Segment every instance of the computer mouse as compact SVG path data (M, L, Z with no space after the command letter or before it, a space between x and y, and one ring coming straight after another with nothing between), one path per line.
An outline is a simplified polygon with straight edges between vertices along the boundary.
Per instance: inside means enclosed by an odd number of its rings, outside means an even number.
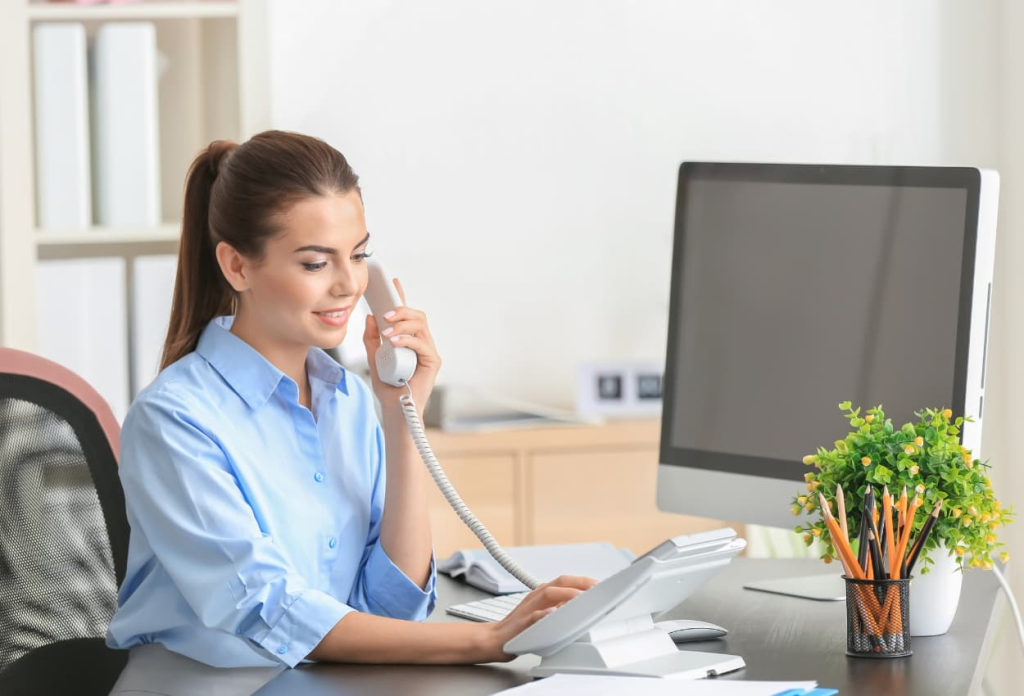
M695 620L668 620L655 623L654 626L666 632L675 643L709 640L721 638L729 633L725 628L711 623Z

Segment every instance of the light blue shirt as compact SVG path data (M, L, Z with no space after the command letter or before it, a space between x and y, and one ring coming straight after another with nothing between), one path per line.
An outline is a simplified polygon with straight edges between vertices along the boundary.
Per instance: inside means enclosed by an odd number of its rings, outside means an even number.
M133 402L122 429L120 471L131 529L127 573L119 593L119 607L109 626L107 644L118 649L157 641L173 651L218 667L297 665L342 617L354 610L400 619L423 620L432 610L436 600L434 561L425 590L414 583L392 562L379 541L385 489L384 440L370 389L317 348L309 351L306 366L311 387L312 412L298 404L298 385L228 329L232 318L222 316L205 327L196 350L168 367Z

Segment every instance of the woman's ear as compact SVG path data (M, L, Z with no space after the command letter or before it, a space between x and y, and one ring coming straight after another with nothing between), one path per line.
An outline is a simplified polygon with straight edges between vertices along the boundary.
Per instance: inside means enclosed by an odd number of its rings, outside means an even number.
M226 280L236 292L243 292L249 288L247 277L248 266L245 258L233 247L222 240L217 245L215 252L218 263Z

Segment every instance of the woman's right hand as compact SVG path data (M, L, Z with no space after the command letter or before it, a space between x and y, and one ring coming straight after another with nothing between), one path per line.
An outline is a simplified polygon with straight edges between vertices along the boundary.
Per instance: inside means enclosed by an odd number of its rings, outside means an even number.
M505 653L503 647L507 642L548 614L577 595L597 584L597 579L575 576L561 576L548 583L543 583L521 600L514 610L499 622L484 624L488 634L485 644L485 655L479 662L501 662L513 660L516 656Z

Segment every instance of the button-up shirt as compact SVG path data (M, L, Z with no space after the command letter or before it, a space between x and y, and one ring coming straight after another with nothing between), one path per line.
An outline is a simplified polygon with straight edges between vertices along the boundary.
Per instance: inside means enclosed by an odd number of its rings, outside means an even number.
M385 488L384 440L369 387L318 349L309 350L306 367L311 389L312 411L299 404L297 384L229 330L231 318L214 319L203 331L195 351L168 367L133 402L122 428L120 471L131 529L127 570L106 641L113 648L160 641L169 649L208 664L225 667L298 664L347 613L354 610L395 618L421 620L432 610L436 599L434 561L426 588L419 587L391 562L379 539Z

